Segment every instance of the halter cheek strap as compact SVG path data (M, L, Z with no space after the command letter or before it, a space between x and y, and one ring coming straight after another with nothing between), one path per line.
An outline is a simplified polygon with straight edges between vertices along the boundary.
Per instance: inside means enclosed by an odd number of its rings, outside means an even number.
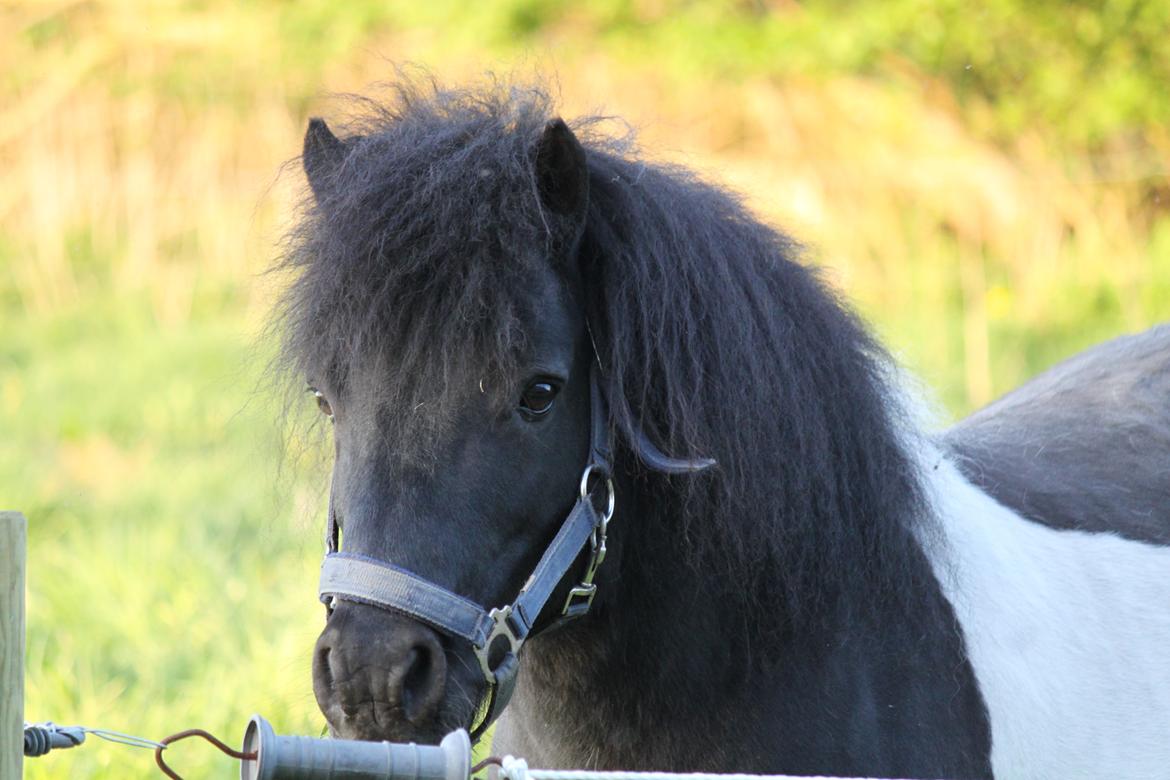
M329 606L336 599L367 604L408 615L448 635L465 639L472 645L491 692L484 717L474 731L478 738L504 709L514 690L518 668L518 653L554 591L588 543L590 554L580 582L571 589L553 625L587 614L596 592L594 574L605 557L607 526L614 510L615 496L610 474L611 455L604 402L594 368L590 375L591 431L589 459L581 478L578 499L513 603L489 611L476 603L390 563L360 555L338 551L338 528L331 508L328 516L327 552L321 568L319 598Z

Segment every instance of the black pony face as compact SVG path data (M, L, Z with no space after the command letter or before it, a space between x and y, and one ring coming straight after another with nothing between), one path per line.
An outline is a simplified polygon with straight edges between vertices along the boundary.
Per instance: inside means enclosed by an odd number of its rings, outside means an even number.
M588 198L584 153L564 123L555 120L531 144L528 176L545 233L527 245L506 246L481 231L465 241L469 258L435 257L430 276L405 244L400 257L343 251L339 259L321 251L313 263L347 262L360 270L321 269L309 264L296 294L302 307L321 313L321 330L337 352L302 331L305 369L322 411L332 419L336 454L331 499L343 550L393 564L489 608L511 603L575 500L589 444L589 365L594 358L586 328L582 282L574 259ZM335 604L317 644L313 672L316 697L335 734L350 739L437 741L450 729L469 726L487 688L469 642L445 635L401 614L344 600ZM360 204L338 188L368 186L358 146L376 155L378 139L338 140L320 120L312 121L306 136L304 162L326 232L354 215L328 212ZM368 289L337 294L342 284L400 288L362 320L382 330L337 339L336 308L371 299ZM468 172L473 182L505 174L488 161ZM448 229L440 212L429 222L411 221L413 228ZM480 276L490 263L511 282L506 286ZM377 264L409 266L398 275ZM345 235L320 245L345 247ZM458 339L442 328L465 334Z

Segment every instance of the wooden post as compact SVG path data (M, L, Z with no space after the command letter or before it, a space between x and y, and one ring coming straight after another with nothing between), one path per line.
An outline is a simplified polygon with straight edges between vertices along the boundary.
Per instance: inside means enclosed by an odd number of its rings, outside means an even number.
M25 574L26 522L24 516L17 512L0 512L0 778L7 780L22 777L23 747L23 716L25 633Z

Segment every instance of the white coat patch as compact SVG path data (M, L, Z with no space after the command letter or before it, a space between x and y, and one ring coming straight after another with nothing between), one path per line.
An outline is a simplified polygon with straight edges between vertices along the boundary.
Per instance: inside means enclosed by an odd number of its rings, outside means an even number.
M1073 779L1170 778L1170 548L1130 541L1111 534L1058 530L1027 520L975 488L941 454L933 453L924 464L931 496L940 517L942 543L926 544L935 573L963 628L967 650L990 715L993 770L997 778Z

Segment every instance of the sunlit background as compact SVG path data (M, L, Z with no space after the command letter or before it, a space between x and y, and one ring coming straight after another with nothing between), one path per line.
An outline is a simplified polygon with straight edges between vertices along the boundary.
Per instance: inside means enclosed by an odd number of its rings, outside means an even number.
M906 365L934 389L944 413L957 418L1087 345L1168 318L1170 300L1170 2L1048 0L809 2L702 0L334 2L138 2L43 0L0 7L0 506L25 511L30 522L26 717L118 729L154 737L200 725L237 741L250 713L260 711L285 732L320 733L309 677L311 646L323 616L314 598L326 467L317 437L298 435L262 374L274 346L262 331L281 279L265 275L302 183L294 158L308 117L342 110L332 93L369 90L401 61L420 62L445 81L462 82L492 71L552 83L566 117L601 111L626 118L650 155L687 164L744 192L759 215L791 231ZM154 777L150 754L92 741L81 748L26 762L29 777ZM174 748L172 762L192 777L233 777L231 763L197 746Z

